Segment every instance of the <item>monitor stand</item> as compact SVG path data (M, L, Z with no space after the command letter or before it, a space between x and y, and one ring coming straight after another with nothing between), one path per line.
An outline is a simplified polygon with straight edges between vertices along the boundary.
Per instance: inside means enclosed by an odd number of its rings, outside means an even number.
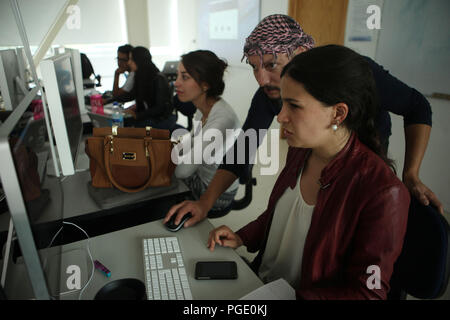
M84 151L84 145L83 143L80 147L80 151L83 150L77 157L75 167L75 172L81 172L89 170L89 158ZM50 156L47 162L46 169L47 175L52 176L56 176L55 168L54 165L53 160ZM59 164L59 157L57 157L57 160Z
M47 175L52 176L56 176L56 173L53 161L54 160L50 157L47 161L47 166L46 171ZM57 156L57 161L59 161L59 159Z
M77 158L76 164L75 169L76 167L76 172L86 171L89 170L89 166L90 160L88 156L83 151Z

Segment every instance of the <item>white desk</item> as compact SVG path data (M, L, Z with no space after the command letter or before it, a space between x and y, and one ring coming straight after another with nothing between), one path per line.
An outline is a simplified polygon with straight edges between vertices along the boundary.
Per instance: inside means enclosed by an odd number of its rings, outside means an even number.
M206 246L209 233L214 227L207 219L193 227L183 229L175 233L167 231L160 220L153 222L103 235L90 239L90 249L93 259L102 262L111 272L111 278L107 277L97 270L95 270L93 279L82 295L82 299L93 299L98 291L108 282L125 278L135 278L144 282L144 269L142 247L142 238L148 237L177 236L180 245L192 293L194 300L231 300L238 299L263 285L262 281L257 277L233 249L217 246L213 253ZM238 279L232 280L196 280L194 274L196 261L212 261L221 260L237 261ZM87 240L83 240L62 246L62 258L60 283L62 292L67 291L66 282L70 275L65 273L68 264L74 264L74 259L64 257L76 251L80 252L85 251ZM85 258L80 261L82 273L88 271L88 274L82 275L83 281L91 274L92 263L86 254L78 254L76 256ZM78 293L63 295L60 299L78 299ZM86 282L82 282L83 287Z

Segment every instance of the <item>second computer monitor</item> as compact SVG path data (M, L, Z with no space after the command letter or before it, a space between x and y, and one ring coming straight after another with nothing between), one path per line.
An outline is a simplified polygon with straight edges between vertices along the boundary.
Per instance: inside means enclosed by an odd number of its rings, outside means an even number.
M67 52L71 54L72 63L73 67L73 74L75 82L75 87L76 87L81 114L86 114L87 111L85 105L84 101L83 82L82 72L81 59L80 51L78 49L66 48L65 47L65 52Z
M20 71L17 57L15 49L8 49L6 50L0 50L0 87L1 95L3 99L5 105L5 109L10 111L16 108L19 104L24 95L23 89L21 85L20 85L23 79L20 78Z
M73 175L75 172L75 166L78 150L81 140L83 129L82 121L80 111L80 103L75 82L71 57L70 53L65 53L47 59L42 61L40 65L52 126L56 142L58 154L63 175Z

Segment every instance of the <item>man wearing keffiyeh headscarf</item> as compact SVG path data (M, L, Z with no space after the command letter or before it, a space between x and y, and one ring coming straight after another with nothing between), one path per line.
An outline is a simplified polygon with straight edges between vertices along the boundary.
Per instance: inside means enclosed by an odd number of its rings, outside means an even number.
M291 17L279 14L275 14L265 17L256 27L245 41L243 58L253 69L254 75L260 87L253 97L249 111L242 129L245 132L250 129L256 130L258 144L263 140L259 136L260 129L268 129L275 118L281 110L280 77L282 69L294 56L314 47L315 43L312 37L304 32L301 26ZM392 76L385 69L370 58L365 57L373 73L380 99L380 108L377 123L381 143L387 151L391 127L389 112L404 116L406 145L405 162L403 172L403 181L413 195L424 205L433 204L443 214L443 206L436 196L419 178L419 170L427 145L431 129L431 107L423 95ZM176 214L175 224L179 223L185 214L190 213L194 216L183 225L187 227L192 226L207 217L223 216L223 212L214 213L211 209L220 195L238 178L243 182L250 181L252 165L248 164L251 157L248 146L246 152L246 164L239 164L236 160L231 164L226 162L226 156L204 194L196 201L185 201L172 207L167 214L164 222L168 221L172 215ZM236 146L230 150L236 158L237 150Z
M290 60L295 55L306 50L314 47L314 41L312 37L304 32L300 25L295 20L288 16L279 14L275 14L267 17L260 22L246 40L244 48L244 56L252 67L256 79L268 97L272 99L280 99L280 90L279 86L280 80L280 75L283 68Z

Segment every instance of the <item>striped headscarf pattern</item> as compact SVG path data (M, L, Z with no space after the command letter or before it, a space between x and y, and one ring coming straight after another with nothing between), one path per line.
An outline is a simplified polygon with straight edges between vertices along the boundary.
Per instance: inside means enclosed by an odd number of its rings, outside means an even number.
M242 60L252 55L259 55L262 62L262 56L265 54L273 54L276 59L278 53L286 53L290 57L295 49L301 46L310 49L314 47L314 41L312 37L303 31L300 25L292 18L286 15L276 14L265 17L259 24L258 24L246 40L244 47L244 53Z

